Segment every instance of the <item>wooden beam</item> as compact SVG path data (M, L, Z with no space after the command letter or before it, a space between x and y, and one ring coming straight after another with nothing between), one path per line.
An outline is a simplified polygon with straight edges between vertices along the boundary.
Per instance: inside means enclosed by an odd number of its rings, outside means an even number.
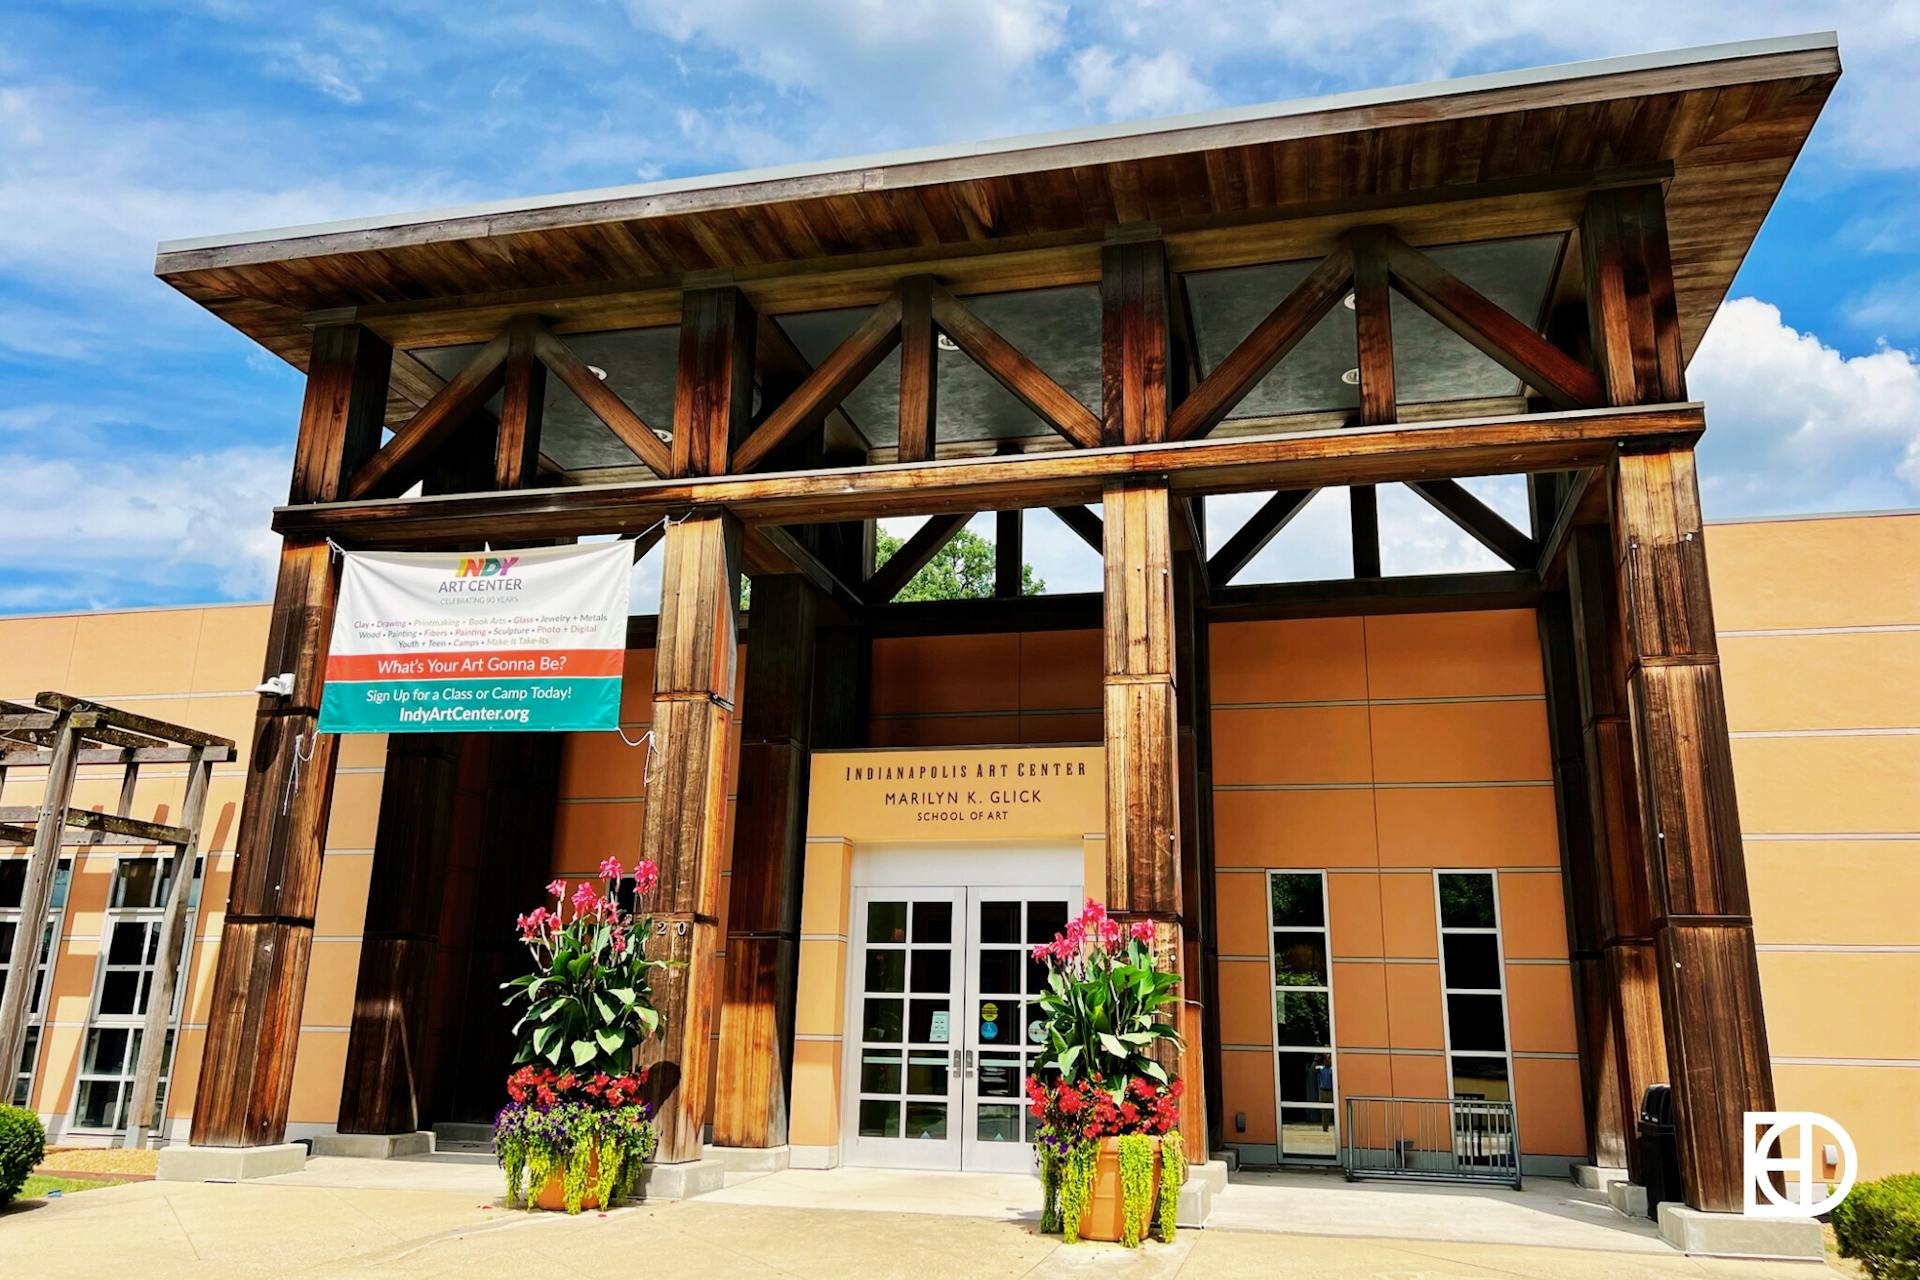
M815 368L801 384L734 452L732 468L737 472L749 472L795 433L817 426L899 343L903 304L897 289L882 300L866 320Z
M50 904L64 833L61 818L67 812L75 778L74 758L81 744L81 731L73 722L76 712L62 709L51 732L52 758L31 835L9 823L8 837L31 846L19 906L19 921L12 940L7 978L0 990L0 1064L6 1064L0 1071L9 1080L21 1058L30 1011L32 990L38 979L40 946Z
M932 286L930 296L934 319L956 346L1037 416L1077 446L1089 447L1102 443L1102 430L1099 419L1070 393L951 294L937 284Z
M1023 594L1024 578L1024 512L1017 508L996 512L995 563L995 596L1002 598L1018 597Z
M883 563L878 566L862 588L862 598L870 605L888 603L965 527L975 513L969 512L932 516Z
M70 828L121 836L148 844L163 844L178 847L190 842L193 834L188 828L136 819L126 816L70 807L65 810L64 825Z
M1155 240L1105 245L1102 251L1103 443L1110 446L1165 441L1172 377L1170 281L1164 244Z
M313 501L332 501L343 497L344 477L338 475L333 464L337 457L368 458L381 448L390 372L395 356L391 346L367 327L357 324L328 324L314 329L308 363L308 380L296 442L292 489L310 494Z
M728 729L736 699L737 599L740 528L730 516L718 511L700 513L669 528L663 547L661 612L655 655L651 721L656 751L648 780L642 848L657 861L661 872L654 917L661 930L649 942L651 953L669 962L654 991L664 1033L643 1048L660 1136L658 1162L687 1162L700 1157L719 977L716 967L720 874L726 828Z
M543 326L534 331L535 350L543 364L646 466L658 476L672 475L671 450L636 413L559 338Z
M1344 243L1336 248L1303 280L1185 397L1171 415L1168 439L1183 440L1207 435L1286 356L1343 296L1353 275L1353 255Z
M1225 586L1236 576L1301 512L1317 491L1309 488L1277 491L1235 532L1207 562L1208 576L1213 587Z
M1055 516L1071 531L1097 552L1104 550L1104 531L1102 517L1084 505L1075 504L1050 508Z
M1544 587L1553 588L1564 582L1566 575L1566 552L1573 529L1584 524L1606 524L1608 517L1606 506L1608 492L1604 468L1592 467L1567 473L1566 489L1549 528L1541 535L1535 567Z
M1375 426L1396 422L1398 415L1397 389L1391 316L1391 300L1384 239L1376 229L1364 229L1352 237L1354 260L1353 290L1356 331L1356 367L1359 375L1360 425ZM1382 576L1377 491L1373 485L1356 485L1349 490L1351 545L1354 577L1371 578Z
M651 481L499 493L291 506L275 511L274 529L291 536L329 538L357 547L455 544L483 528L494 538L545 538L640 530L666 514L722 505L750 524L789 524L1037 506L1057 507L1099 501L1110 479L1164 474L1175 492L1190 495L1568 469L1605 463L1624 445L1691 443L1705 427L1698 405L1676 405L1232 437L1110 449L1065 450L1008 457L838 468L775 475Z
M1548 342L1532 328L1441 267L1429 257L1386 232L1388 264L1395 287L1448 328L1561 408L1577 409L1606 403L1603 388L1593 372Z
M902 462L920 462L932 459L935 453L938 376L938 349L931 297L933 283L929 277L917 276L903 281L900 287L901 308L898 434L897 459Z
M756 428L813 373L814 367L776 319L761 309L756 342L756 355L761 375L761 408ZM825 418L827 448L856 446L863 452L870 447L865 436L847 413L844 403L828 412Z
M538 474L547 367L536 356L537 321L522 318L508 328L508 350L504 364L501 413L496 438L493 487L500 490L525 487Z
M504 332L490 342L375 453L355 471L343 490L347 499L394 495L403 491L424 476L440 446L447 442L502 386L510 339Z
M1310 617L1467 611L1534 607L1539 595L1537 580L1529 570L1495 572L1400 576L1367 580L1346 579L1215 587L1209 612L1213 622L1228 622Z
M1450 479L1411 481L1409 487L1476 540L1514 568L1535 568L1538 552L1531 538L1510 524L1457 481Z
M1654 940L1682 1185L1688 1205L1702 1211L1737 1212L1743 1203L1744 1112L1774 1110L1774 1090L1703 534L1692 451L1623 454L1612 471L1613 561L1620 565L1625 632L1630 656L1632 738L1639 767L1642 837L1652 891Z
M687 290L683 307L678 354L671 474L676 477L720 475L728 470L730 450L750 431L757 320L744 294L732 287Z
M973 600L892 602L868 607L861 616L863 628L872 635L893 637L985 634L1038 631L1097 630L1101 625L1101 593L1090 592Z
M36 705L50 710L83 713L87 719L75 721L83 726L83 739L134 748L142 748L159 745L155 740L233 752L236 744L230 739L186 726L164 721L91 700L51 691L36 694ZM110 734L104 726L125 730L120 734Z
M713 1122L714 1142L721 1146L764 1148L784 1145L788 1139L788 1103L792 1066L796 970L798 953L819 593L798 575L782 575L757 581L752 602L757 621L748 644L738 760L736 804Z
M1590 195L1580 223L1580 248L1585 280L1591 342L1608 404L1637 404L1685 398L1685 367L1665 215L1665 194L1657 184L1598 190Z

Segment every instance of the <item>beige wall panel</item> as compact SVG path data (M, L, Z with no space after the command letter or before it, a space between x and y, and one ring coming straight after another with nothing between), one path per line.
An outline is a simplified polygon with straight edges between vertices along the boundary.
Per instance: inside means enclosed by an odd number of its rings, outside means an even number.
M1512 1049L1519 1052L1574 1053L1578 1048L1572 998L1570 968L1565 964L1531 965L1508 964L1506 968L1508 1015Z
M1343 1098L1350 1096L1393 1096L1394 1090L1391 1057L1385 1054L1341 1052L1336 1054L1336 1084L1339 1095ZM1343 1111L1341 1119L1343 1125L1345 1119Z
M37 693L48 690L64 690L79 618L74 615L49 617L21 617L0 619L0 699L28 701Z
M316 935L322 937L357 937L363 934L373 862L372 855L351 854L324 857L314 928Z
M1734 739L1732 749L1743 832L1795 834L1920 832L1920 735L1884 737Z
M1857 945L1920 945L1920 837L1910 839L1813 842L1756 840L1745 843L1745 854L1756 934L1760 943L1845 943Z
M315 940L312 945L312 955L300 1020L302 1028L336 1027L346 1029L351 1023L361 948L359 940L343 941Z
M837 1146L839 1142L840 1086L843 1047L840 1041L798 1040L794 1046L789 1142L802 1146Z
M175 718L176 723L231 739L236 745L236 763L220 767L243 770L255 725L259 698L251 693L240 696L229 692L218 695L198 694L186 700L185 711ZM146 702L130 704L129 709L149 715ZM253 688L250 682L242 688Z
M1461 782L1545 780L1551 776L1543 701L1373 704L1371 734L1376 777L1379 782Z
M1381 875L1379 890L1381 899L1384 955L1389 957L1430 959L1438 957L1435 892L1432 878L1424 874L1397 873Z
M292 1087L288 1119L291 1123L332 1125L338 1122L341 1091L349 1036L345 1030L322 1032L304 1030L300 1033Z
M1534 610L1502 610L1498 611L1376 616L1366 619L1366 647L1370 694L1373 699L1539 694L1544 684Z
M1515 1098L1520 1141L1523 1152L1530 1155L1586 1156L1586 1140L1578 1061L1571 1059L1517 1059L1513 1061Z
M1393 1054L1390 1059L1393 1084L1392 1095L1413 1098L1444 1098L1448 1096L1448 1084L1444 1058L1438 1055Z
M1362 706L1227 708L1216 706L1213 716L1214 780L1217 785L1293 783L1366 783L1373 780L1373 765L1367 709Z
M1377 957L1385 954L1380 893L1380 876L1373 873L1336 873L1326 876L1326 886L1331 953L1337 957Z
M46 1031L34 1084L35 1110L54 1115L66 1115L71 1112L84 1036L83 1028L77 1025L48 1027Z
M644 804L639 802L596 803L562 803L557 807L553 859L555 873L575 877L596 874L599 863L609 855L630 859L641 850L644 819Z
M371 850L374 846L384 776L379 773L341 773L336 776L329 819L326 844L327 849Z
M1268 1050L1224 1049L1221 1054L1222 1104L1225 1121L1225 1140L1229 1143L1268 1144L1275 1142L1275 1088L1273 1054ZM1245 1113L1244 1131L1236 1124L1236 1116Z
M186 1026L182 1028L176 1039L175 1062L166 1100L166 1115L170 1118L190 1118L195 1100L205 1044L205 1031L203 1027Z
M1286 791L1215 791L1214 800L1216 865L1223 867L1373 867L1378 863L1374 793L1364 789Z
M1869 517L1716 524L1705 533L1717 628L1722 631L1757 629L1920 623L1920 513Z
M1439 964L1396 963L1383 966L1386 988L1390 1046L1396 1049L1444 1049L1445 1031L1442 1016Z
M1920 726L1920 631L1731 637L1720 638L1729 725L1733 732L1906 727Z
M1214 624L1209 633L1211 696L1216 704L1254 702L1296 702L1363 699L1368 696L1364 625L1360 618L1325 618Z
M1273 1042L1275 1012L1274 995L1268 963L1264 960L1223 959L1219 966L1218 1023L1222 1043L1241 1045L1267 1045Z
M1777 1106L1784 1110L1812 1110L1830 1116L1846 1127L1855 1140L1863 1179L1914 1171L1920 1149L1920 1106L1915 1105L1916 1092L1920 1092L1920 1068L1895 1066L1817 1065L1775 1063L1774 1072Z
M1759 958L1769 1049L1777 1057L1904 1059L1920 1062L1920 958L1920 952L1765 952Z
M1559 853L1554 792L1550 785L1510 787L1382 788L1374 793L1379 827L1380 864L1384 867L1467 867L1559 866Z
M1504 954L1509 959L1565 958L1568 954L1568 937L1564 916L1565 906L1562 879L1559 874L1527 872L1499 876L1498 885Z
M203 610L191 609L89 614L79 618L74 634L72 656L63 693L108 700L117 695L183 693L192 690Z
M271 607L267 605L205 608L202 612L198 647L190 685L194 691L229 691L252 689L261 678L271 622Z
M1392 1045L1388 1011L1386 970L1391 966L1379 963L1337 962L1333 966L1334 1030L1336 1047L1384 1048ZM1352 1082L1345 1082L1344 1087L1348 1092L1354 1091Z
M1218 916L1216 926L1219 950L1224 954L1265 955L1270 945L1268 883L1264 872L1216 872Z
M559 793L564 798L644 798L647 747L631 748L616 732L600 733L573 733L566 735L562 745Z
M336 755L337 768L367 768L384 769L386 758L387 735L383 734L340 734Z
M794 1028L796 1033L806 1035L842 1035L847 999L848 978L846 970L848 947L842 942L807 938L799 943L799 971L803 980L797 984Z

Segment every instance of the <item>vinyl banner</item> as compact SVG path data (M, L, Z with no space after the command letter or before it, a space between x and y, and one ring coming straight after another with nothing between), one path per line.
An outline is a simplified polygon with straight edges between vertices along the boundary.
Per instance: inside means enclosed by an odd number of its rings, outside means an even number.
M469 553L346 553L320 713L319 732L353 733L613 730L618 722L633 553L630 540L581 545Z

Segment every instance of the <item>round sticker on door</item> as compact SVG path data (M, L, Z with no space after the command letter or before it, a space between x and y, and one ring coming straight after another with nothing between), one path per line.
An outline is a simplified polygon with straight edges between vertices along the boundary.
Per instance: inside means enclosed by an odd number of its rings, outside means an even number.
M1035 1019L1028 1024L1027 1033L1030 1042L1037 1044L1044 1043L1047 1037L1046 1028L1044 1021Z
M983 1022L980 1031L982 1040L996 1040L999 1033L997 1023L991 1022Z
M980 1014L983 1023L992 1023L997 1021L998 1009L997 1004L991 1003L985 1003L981 1005Z

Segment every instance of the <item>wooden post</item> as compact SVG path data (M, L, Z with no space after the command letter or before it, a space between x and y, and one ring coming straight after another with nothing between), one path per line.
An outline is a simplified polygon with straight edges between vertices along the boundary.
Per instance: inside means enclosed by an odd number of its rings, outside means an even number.
M1214 910L1214 868L1212 832L1211 712L1208 675L1208 624L1205 613L1208 596L1206 566L1198 548L1176 555L1174 582L1175 669L1177 757L1179 768L1177 806L1181 870L1185 1023L1189 1033L1181 1071L1187 1082L1188 1129L1183 1133L1191 1162L1206 1161L1214 1132L1221 1131L1219 1098L1221 1061L1218 1039L1204 1036L1206 1010L1216 1006L1218 955Z
M64 818L71 796L83 729L91 726L91 717L68 710L57 713L49 738L50 752L47 777L38 813L23 888L19 921L12 943L7 981L0 995L0 1080L5 1082L4 1098L10 1103L15 1074L20 1064L38 966L39 951L65 832Z
M925 276L909 278L901 284L900 367L899 385L898 462L922 462L932 459L935 450L938 371L938 346L931 308L931 280Z
M264 674L295 673L292 695L261 697L236 844L236 859L210 1003L206 1041L191 1133L195 1145L232 1146L275 1144L284 1139L335 766L335 741L314 732L338 587L338 566L327 542L289 539L283 544ZM392 356L390 348L369 330L348 323L315 331L290 495L293 503L335 501L353 472L378 446Z
M797 574L755 578L742 718L713 1127L714 1142L719 1146L774 1147L787 1141L793 1022L819 592Z
M173 1006L185 947L189 905L212 766L204 748L194 748L190 756L179 825L191 834L189 842L173 849L168 893L156 946L156 963L147 1001L133 1083L125 1146L135 1149L145 1148L150 1131L160 1118L155 1115L159 1080L166 1060L166 1041L173 1024Z
M1354 243L1354 291L1356 331L1356 356L1361 404L1360 425L1367 426L1385 425L1397 421L1397 392L1392 332L1390 288L1384 241L1380 235L1362 233ZM1354 577L1367 578L1381 576L1377 492L1373 485L1350 486L1350 521Z
M994 595L999 598L1014 598L1023 595L1024 580L1023 511L1018 508L996 512L995 567L995 582Z
M673 962L656 991L665 1029L643 1054L655 1074L651 1083L661 1135L657 1160L671 1164L700 1158L715 1011L719 871L725 827L727 735L735 700L741 526L727 513L708 510L671 525L662 542L662 592L655 654L652 726L655 750L648 785L643 850L659 862L661 879L655 900L658 954ZM688 291L684 298L677 374L673 460L677 475L707 475L725 471L730 450L750 429L756 319L743 294L727 287Z
M1104 707L1107 783L1107 897L1110 910L1155 922L1156 952L1176 972L1184 972L1183 910L1176 716L1172 498L1164 477L1116 480L1105 488L1103 530L1104 592ZM1103 442L1110 444L1138 444L1166 440L1172 373L1169 284L1164 245L1154 240L1106 245L1102 252L1103 370ZM1177 1007L1184 1034L1198 1043L1205 1037L1197 1015L1187 1016L1184 984ZM1185 1127L1204 1131L1203 1111L1191 1112ZM1170 1073L1181 1071L1179 1060L1163 1060ZM1204 1073L1188 1089L1204 1090Z
M1637 1112L1647 1086L1667 1079L1667 1061L1639 801L1640 785L1629 716L1628 663L1619 609L1619 586L1606 530L1584 525L1571 536L1567 552L1569 602L1587 785L1587 814L1592 834L1591 877L1603 967L1597 979L1607 1001L1609 1016L1602 1044L1612 1041L1614 1098L1600 1100L1601 1115L1618 1112L1626 1168L1637 1182L1644 1168L1637 1135Z
M1612 470L1612 515L1628 648L1633 740L1639 768L1642 831L1652 892L1653 930L1685 1202L1699 1210L1735 1212L1743 1206L1743 1111L1772 1109L1774 1097L1697 487L1691 449L1622 455Z

